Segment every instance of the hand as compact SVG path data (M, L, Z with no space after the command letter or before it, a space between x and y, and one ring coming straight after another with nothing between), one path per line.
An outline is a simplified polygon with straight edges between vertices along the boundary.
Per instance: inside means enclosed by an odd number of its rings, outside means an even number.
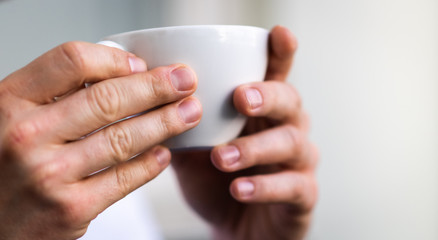
M171 162L169 149L155 145L172 136L183 132L198 124L201 113L200 103L194 97L189 97L195 90L197 81L194 72L183 65L173 65L146 71L146 63L132 54L116 49L88 43L70 42L55 48L0 82L0 239L76 239L84 234L90 221L109 206L158 175ZM106 126L118 120L147 110L151 110L145 114ZM94 83L91 87L83 88L85 83ZM105 126L101 131L95 131Z
M318 157L316 148L308 140L309 119L302 109L300 98L294 88L285 82L288 73L292 64L293 56L296 49L296 40L288 30L282 27L275 27L270 34L270 50L269 63L265 82L248 84L238 87L234 94L234 106L242 113L250 117L246 126L240 137L224 145L217 146L210 151L176 153L172 162L184 195L190 206L211 225L216 239L303 239L310 222L311 214L317 198L317 185L314 173Z

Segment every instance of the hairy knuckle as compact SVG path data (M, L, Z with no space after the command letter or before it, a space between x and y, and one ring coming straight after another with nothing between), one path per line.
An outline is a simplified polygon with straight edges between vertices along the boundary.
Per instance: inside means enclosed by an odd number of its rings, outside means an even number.
M109 82L104 82L106 83L96 84L89 88L87 99L91 109L94 114L102 121L106 123L112 122L112 121L116 120L121 109L121 102L122 94L117 86Z
M112 154L115 164L125 161L131 156L131 150L133 143L133 139L131 134L125 129L115 125L106 129L105 130L105 137L108 141L110 150Z

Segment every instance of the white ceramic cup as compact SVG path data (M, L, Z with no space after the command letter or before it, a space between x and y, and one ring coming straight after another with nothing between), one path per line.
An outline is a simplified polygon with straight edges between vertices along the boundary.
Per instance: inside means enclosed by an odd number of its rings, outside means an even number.
M197 26L182 26L148 29L118 34L104 38L99 44L120 48L133 53L146 61L149 69L177 63L183 63L193 68L198 77L198 88L194 94L201 102L203 109L203 115L200 124L192 129L168 140L164 144L172 149L210 147L227 142L237 137L244 127L246 118L237 112L233 106L232 95L235 88L242 84L263 80L266 71L268 58L268 37L269 33L266 29L248 26L222 25L201 25Z

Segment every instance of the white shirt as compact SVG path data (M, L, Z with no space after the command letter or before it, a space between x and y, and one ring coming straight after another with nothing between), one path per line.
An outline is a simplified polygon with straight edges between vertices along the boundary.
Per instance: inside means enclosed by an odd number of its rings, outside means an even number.
M123 240L161 240L163 239L156 223L153 218L151 209L145 192L145 187L143 187L138 189L123 199L109 207L94 220L91 223L86 234L80 239L83 240Z

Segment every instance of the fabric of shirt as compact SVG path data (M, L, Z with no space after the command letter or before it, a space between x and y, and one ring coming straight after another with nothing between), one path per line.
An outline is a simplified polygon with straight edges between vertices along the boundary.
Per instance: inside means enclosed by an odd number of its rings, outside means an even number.
M156 223L151 213L152 212L146 195L144 187L141 187L123 199L109 207L94 220L91 223L88 228L87 233L79 240L146 240L161 240L163 239Z

